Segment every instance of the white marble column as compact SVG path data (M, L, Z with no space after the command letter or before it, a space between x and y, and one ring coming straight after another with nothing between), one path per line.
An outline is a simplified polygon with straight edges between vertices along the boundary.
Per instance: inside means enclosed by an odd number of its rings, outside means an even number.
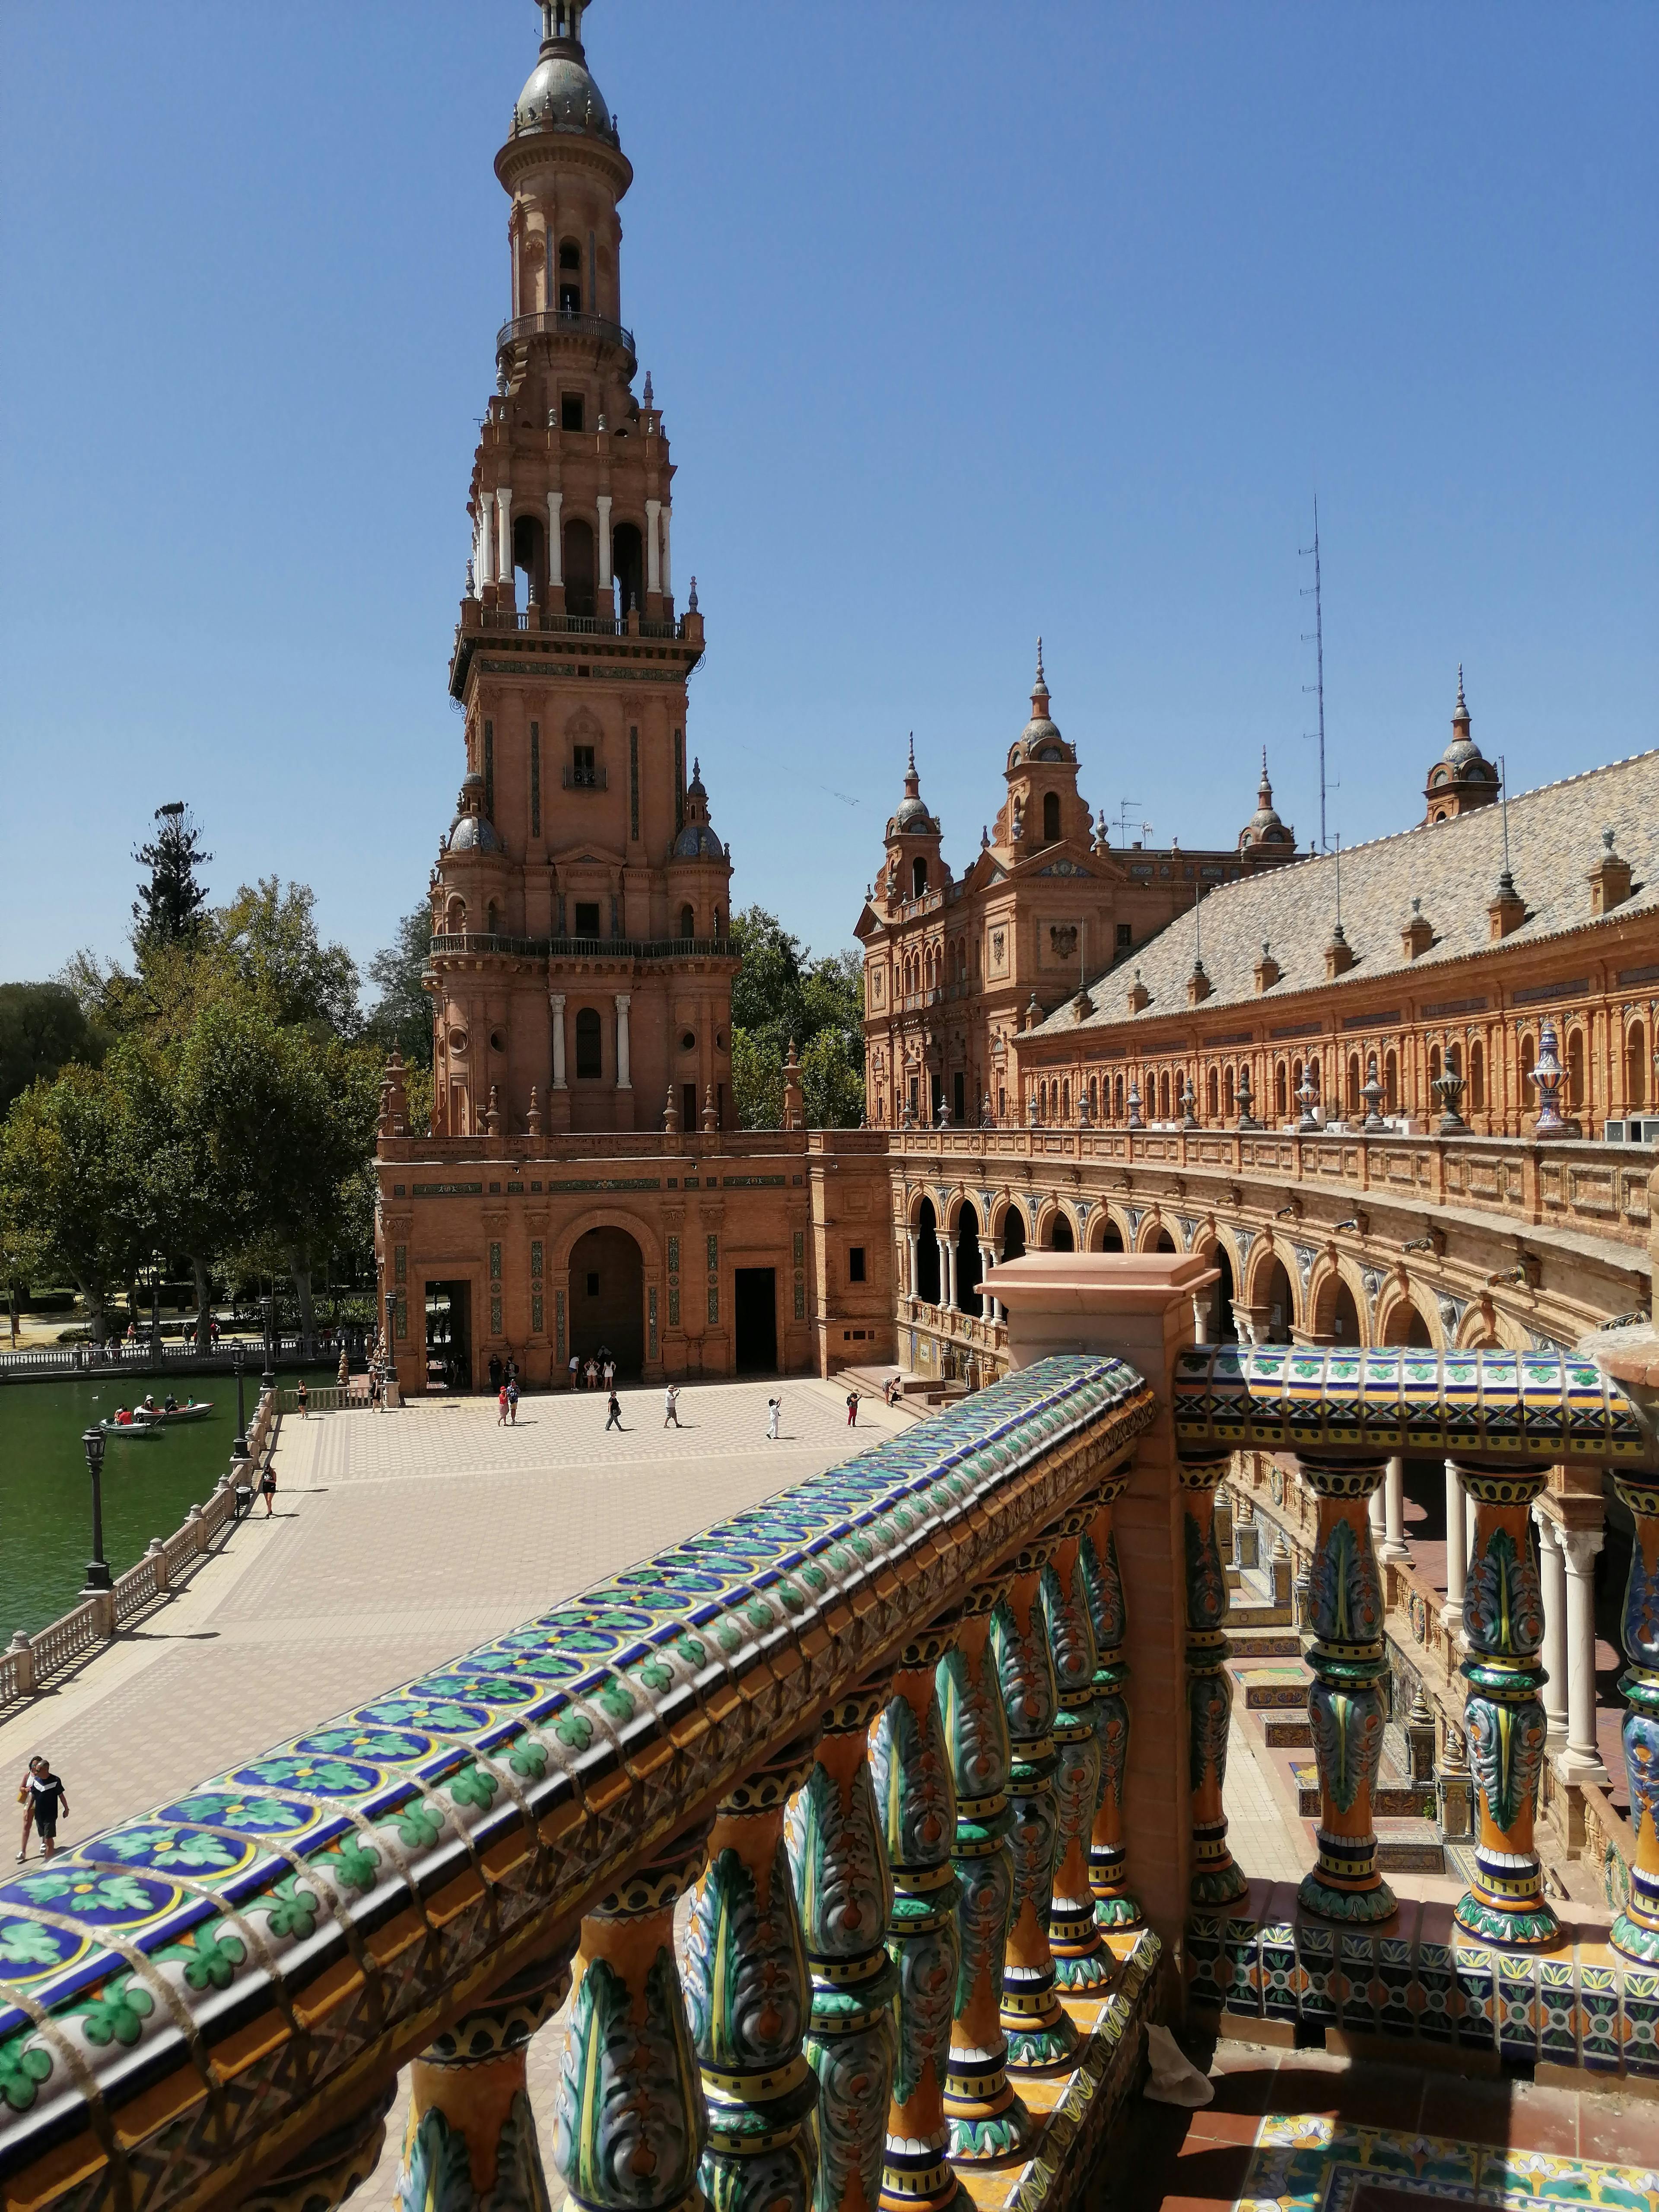
M988 1322L995 1322L1002 1317L999 1302L988 1291L981 1288L981 1317ZM981 1285L985 1276L996 1264L994 1248L988 1241L981 1239L979 1246L981 1267Z
M937 1239L940 1264L940 1305L947 1310L955 1304L955 1251L953 1243L946 1234L939 1234Z
M1384 1498L1384 1535L1380 1555L1385 1561L1405 1562L1410 1555L1404 1534L1404 1514L1403 1458L1395 1455L1387 1462L1382 1494Z
M664 504L661 514L661 547L660 589L665 596L672 595L671 528L672 509L671 505Z
M919 1233L913 1230L907 1231L908 1258L908 1293L912 1298L919 1297Z
M1568 1705L1567 1744L1559 1765L1564 1778L1606 1785L1608 1777L1599 1751L1596 1727L1595 1560L1603 1544L1603 1529L1561 1528L1557 1537L1565 1561Z
M495 536L494 526L494 506L491 495L483 494L477 521L477 580L480 586L495 581Z
M1194 1293L1191 1299L1194 1331L1194 1341L1196 1346L1204 1346L1208 1341L1208 1294Z
M660 592L660 562L659 523L660 513L660 501L648 498L646 502L647 531L646 535L647 564L646 588L648 592Z
M562 584L562 492L551 491L547 494L548 524L547 569L550 586Z
M498 489L495 495L497 514L497 581L505 587L511 600L514 585L512 546L512 514L513 493L510 487L504 486Z
M550 993L549 1000L551 1021L552 1050L552 1087L556 1090L566 1089L565 994Z
M616 1018L617 1089L631 1089L629 1048L629 994L619 994L615 996Z
M1447 1596L1441 1613L1442 1626L1461 1634L1468 1550L1467 1527L1464 1494L1454 1460L1444 1461Z
M1531 1511L1539 1535L1540 1580L1545 1618L1542 1662L1548 1677L1542 1693L1547 1719L1547 1749L1553 1753L1565 1750L1567 1740L1568 1704L1566 1619L1567 1595L1565 1560L1559 1542L1559 1523L1535 1502Z
M613 585L611 522L612 497L608 494L599 494L597 498L599 525L598 551L599 571L598 587L601 594L610 594Z
M1385 1510L1382 1486L1379 1486L1370 1493L1367 1502L1367 1511L1374 1552L1380 1557L1386 1537Z

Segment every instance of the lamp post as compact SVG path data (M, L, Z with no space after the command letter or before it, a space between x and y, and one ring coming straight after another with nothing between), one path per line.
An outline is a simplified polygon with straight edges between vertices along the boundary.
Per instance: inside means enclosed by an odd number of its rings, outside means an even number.
M394 1331L397 1304L397 1293L394 1288L385 1292L386 1322L386 1349L381 1401L382 1411L389 1408L389 1387L395 1375Z
M270 1296L264 1296L259 1301L264 1334L264 1364L261 1379L263 1390L269 1391L274 1388L275 1382L272 1335L274 1301Z
M108 1592L112 1587L110 1569L105 1558L101 1512L101 1468L106 1441L102 1427L93 1425L83 1433L83 1445L92 1486L93 1516L93 1559L88 1562L86 1589L89 1592Z
M245 1373L245 1346L239 1340L234 1347L234 1361L237 1393L237 1415L236 1431L233 1447L233 1458L245 1459L248 1456L245 1412L244 1383Z

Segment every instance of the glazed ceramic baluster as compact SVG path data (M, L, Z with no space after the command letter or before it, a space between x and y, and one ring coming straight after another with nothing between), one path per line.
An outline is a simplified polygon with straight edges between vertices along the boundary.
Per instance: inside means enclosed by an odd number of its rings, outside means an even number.
M885 1946L894 1892L874 1801L867 1756L867 1730L887 1698L885 1686L863 1687L827 1713L815 1761L788 1806L786 1835L812 1985L811 2018L805 2047L819 2083L815 2212L878 2212L888 2111L896 2061L896 2033L891 2003L899 1978Z
M949 2164L951 2142L944 2100L960 1960L955 1917L958 1886L951 1860L957 1821L956 1797L935 1688L935 1669L957 1636L955 1621L936 1626L905 1647L890 1695L871 1732L871 1763L875 1797L895 1887L888 1948L900 1974L896 2004L898 2045L884 2158L880 2204L892 2212L946 2212L963 2192Z
M1631 1892L1626 1908L1614 1920L1611 1939L1614 1948L1644 1965L1659 1965L1659 1480L1621 1475L1614 1480L1617 1492L1634 1517L1631 1567L1625 1595L1622 1636L1628 1667L1619 1683L1628 1705L1622 1734L1630 1795L1635 1850L1630 1871Z
M1227 1904L1246 1894L1247 1882L1227 1848L1224 1788L1232 1686L1224 1666L1231 1650L1223 1628L1228 1605L1224 1574L1214 1534L1213 1508L1215 1488L1225 1473L1230 1455L1219 1455L1210 1460L1182 1461L1179 1469L1183 1514L1189 1769L1194 1850L1190 1898L1196 1905Z
M557 2009L570 1985L570 1942L530 1964L491 1992L488 2001L462 2017L411 2063L410 2104L397 2187L401 2212L422 2212L428 2204L441 2203L447 2212L467 2212L488 2205L493 2212L544 2212L550 2199L527 2088L526 2052L537 2029Z
M1122 1653L1127 1634L1127 1616L1113 1526L1114 1505L1129 1480L1127 1468L1095 1492L1092 1517L1081 1536L1079 1553L1097 1646L1094 1698L1101 1763L1100 1793L1090 1840L1090 1881L1097 1925L1105 1928L1134 1929L1143 1923L1140 1905L1126 1887L1127 1852L1124 1843L1123 1802L1130 1726L1126 1687L1130 1670Z
M1462 1620L1468 1654L1460 1670L1468 1683L1464 1725L1479 1805L1475 1883L1455 1909L1458 1923L1484 1939L1509 1944L1547 1945L1557 1939L1558 1922L1542 1892L1540 1864L1534 1842L1535 1808L1545 1752L1547 1723L1540 1692L1547 1677L1538 1660L1545 1626L1540 1582L1533 1547L1530 1506L1548 1480L1544 1468L1489 1472L1458 1462L1457 1475L1475 1506L1475 1525L1466 1576Z
M991 1638L1011 1737L1010 1798L1015 1820L1010 1837L1015 1872L1003 1982L1001 2023L1008 2039L1008 2064L1014 2072L1043 2070L1067 2061L1077 2046L1077 2031L1060 2002L1048 1929L1058 1834L1054 1730L1058 1698L1041 1592L1042 1574L1053 1547L1046 1540L1022 1549L1013 1563L1013 1580L993 1610Z
M692 1903L687 1942L686 2001L709 2115L709 2133L699 2176L712 2212L808 2212L813 2201L817 2161L812 2118L817 2102L817 2083L802 2046L811 2008L811 1982L783 1830L788 1795L807 1777L814 1739L799 1739L720 1800L708 1848L707 1865Z
M952 1860L961 1887L956 1913L961 1960L945 2099L953 2160L969 2163L999 2159L1025 2148L1034 2133L1030 2117L1007 2080L1007 2044L1000 2017L1014 1869L1007 1835L1014 1822L1007 1795L1012 1753L1001 1691L990 1642L990 1613L1008 1583L1003 1576L970 1589L957 1642L938 1663L936 1686L956 1792L957 1817Z
M1300 1883L1299 1900L1309 1911L1349 1923L1387 1920L1397 1907L1377 1869L1373 1801L1387 1714L1380 1686L1388 1673L1383 1627L1384 1595L1374 1549L1369 1502L1383 1479L1385 1462L1325 1462L1302 1457L1301 1476L1317 1500L1317 1524L1310 1578L1312 1642L1305 1656L1313 1674L1308 1711L1322 1792L1317 1865Z
M1048 1931L1058 1985L1069 1990L1095 1990L1110 1983L1115 1970L1097 1935L1089 1864L1091 1838L1100 1794L1101 1760L1093 1698L1098 1657L1079 1549L1081 1534L1093 1516L1092 1501L1085 1500L1068 1512L1050 1533L1055 1538L1051 1558L1041 1572L1040 1589L1057 1690L1055 1719L1057 1837Z
M556 2104L554 2161L575 2204L596 2212L700 2212L703 2201L697 2179L708 2130L708 2114L676 1962L673 1927L676 1902L702 1868L705 1830L679 1837L617 1890L609 1893L582 1918L579 1972Z

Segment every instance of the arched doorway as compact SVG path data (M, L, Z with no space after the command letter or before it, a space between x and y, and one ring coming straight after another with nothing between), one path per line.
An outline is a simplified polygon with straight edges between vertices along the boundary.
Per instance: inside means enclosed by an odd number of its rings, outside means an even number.
M1173 1255L1176 1253L1177 1248L1172 1237L1168 1229L1159 1229L1152 1248L1153 1253Z
M1050 1227L1048 1248L1055 1251L1070 1252L1075 1250L1075 1241L1071 1222L1064 1211L1057 1208Z
M1339 1281L1333 1303L1329 1327L1337 1345L1345 1349L1357 1348L1361 1344L1361 1330L1355 1301L1346 1281Z
M567 614L591 617L595 613L596 572L594 538L592 526L584 520L574 519L564 524L562 568Z
M1102 1239L1101 1249L1103 1252L1114 1253L1123 1253L1125 1248L1122 1236L1116 1222L1109 1216L1106 1220Z
M917 1217L917 1269L916 1296L925 1303L937 1305L939 1297L941 1274L936 1213L931 1199L923 1198Z
M964 1202L959 1211L956 1239L955 1279L956 1304L960 1310L976 1316L981 1311L978 1290L982 1271L976 1212L971 1203Z
M637 1377L644 1364L644 1265L640 1246L627 1231L607 1225L588 1231L573 1246L569 1266L570 1350L582 1360L608 1349L622 1376Z
M627 522L617 525L613 534L612 556L613 572L619 592L618 611L624 619L631 610L643 615L645 590L642 538L638 526Z
M1267 1307L1266 1340L1270 1344L1287 1344L1291 1342L1295 1306L1289 1278L1283 1263L1275 1259L1271 1263L1263 1279L1260 1303Z
M1005 1218L1001 1256L1006 1262L1024 1256L1027 1249L1024 1217L1018 1206L1011 1205Z
M1383 1331L1383 1341L1389 1347L1432 1349L1432 1337L1426 1320L1413 1300L1402 1299L1396 1303L1389 1315Z
M1236 1293L1231 1257L1225 1246L1218 1242L1204 1256L1218 1268L1218 1281L1211 1287L1208 1334L1210 1342L1236 1342L1238 1333L1232 1310Z

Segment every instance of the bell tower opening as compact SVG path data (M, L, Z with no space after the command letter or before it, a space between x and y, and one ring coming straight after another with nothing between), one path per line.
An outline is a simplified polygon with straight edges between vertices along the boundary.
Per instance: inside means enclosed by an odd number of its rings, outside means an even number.
M596 574L594 536L592 526L584 520L574 519L566 523L563 531L563 568L566 611L568 615L592 617L596 612Z
M644 611L644 566L641 533L636 525L626 522L617 525L613 536L613 570L620 589L619 611L624 618L631 610Z

